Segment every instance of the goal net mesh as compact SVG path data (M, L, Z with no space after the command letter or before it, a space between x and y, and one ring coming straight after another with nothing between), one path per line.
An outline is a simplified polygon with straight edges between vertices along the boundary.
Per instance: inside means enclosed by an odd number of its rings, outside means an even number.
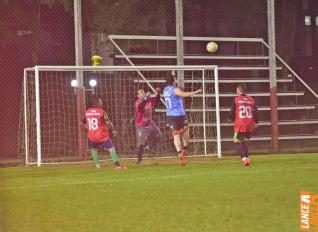
M72 80L76 80L76 71L58 71L39 71L40 120L41 140L41 157L43 163L74 161L79 161L86 159L79 154L78 126L79 120L77 113L77 88L71 85ZM137 89L143 89L152 93L149 84L153 87L160 86L163 91L166 76L171 74L171 70L161 71L140 71L147 81L145 81L137 71L82 71L85 90L85 103L91 95L97 95L103 100L105 109L119 134L112 140L121 158L130 158L135 157L136 138L135 134L134 105ZM193 91L204 87L203 93L184 99L185 108L190 124L190 147L191 155L204 155L206 150L208 154L216 154L217 149L216 136L216 118L214 84L214 69L209 70L184 71L185 91ZM37 162L37 150L36 93L35 70L25 72L23 103L21 113L19 152L28 155L27 163ZM165 107L161 101L153 110L153 120L160 129L163 135L163 139L157 146L157 154L152 154L145 153L145 157L168 157L175 156L175 150L171 134L166 124ZM90 87L88 82L93 79L98 83L95 88ZM89 157L89 148L86 143L87 157ZM102 152L104 158L108 158L107 152Z

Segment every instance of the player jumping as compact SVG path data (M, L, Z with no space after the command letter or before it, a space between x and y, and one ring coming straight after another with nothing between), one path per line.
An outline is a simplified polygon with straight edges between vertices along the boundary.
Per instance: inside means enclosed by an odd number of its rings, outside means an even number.
M103 108L103 103L101 99L97 97L92 97L91 102L91 107L86 110L85 116L82 120L83 124L87 130L88 136L88 144L91 150L91 154L96 166L96 168L100 168L100 164L99 157L98 148L104 149L109 151L113 164L114 163L116 170L120 170L124 168L124 167L120 165L118 156L115 149L113 144L110 138L110 130L116 136L116 132L112 124Z
M249 154L248 142L251 137L251 132L257 127L258 119L258 110L255 101L252 97L245 95L246 87L243 83L237 86L237 97L235 97L231 110L228 116L228 121L235 120L234 131L234 141L237 151L240 155L244 166L250 165Z
M161 90L158 86L156 89L157 95L152 97L150 93L145 93L143 89L139 89L137 92L137 99L134 104L135 112L135 119L136 131L137 143L136 147L137 159L137 164L140 164L142 160L145 145L148 144L145 148L152 153L157 153L154 149L156 144L161 140L162 136L161 132L152 119L152 111L155 104L159 103L160 99L160 94Z
M202 90L200 89L193 92L183 92L180 88L176 87L176 81L175 76L171 75L166 78L166 82L167 86L165 88L163 92L166 104L166 108L167 124L171 130L174 141L175 148L176 148L181 166L185 166L185 160L184 156L188 153L189 134L189 129L188 122L183 105L182 97L189 97L196 94L201 92ZM181 146L183 142L183 147Z

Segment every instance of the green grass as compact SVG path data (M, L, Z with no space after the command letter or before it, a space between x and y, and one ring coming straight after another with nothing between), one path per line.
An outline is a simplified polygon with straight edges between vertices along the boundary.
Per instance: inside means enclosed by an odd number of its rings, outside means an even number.
M238 158L231 158L222 160L212 159L189 160L187 168L180 168L175 160L159 161L160 165L152 165L153 160L141 167L136 167L131 163L126 163L128 169L121 172L115 172L109 162L103 164L103 168L99 170L95 169L92 164L59 166L4 168L0 169L0 229L7 232L16 231L31 232L42 231L108 231L112 232L119 231L166 231L189 231L193 232L214 231L228 232L237 231L269 231L286 232L299 231L299 191L318 192L318 154L305 154L303 155L290 155L256 156L252 157L252 166L246 168L242 167Z

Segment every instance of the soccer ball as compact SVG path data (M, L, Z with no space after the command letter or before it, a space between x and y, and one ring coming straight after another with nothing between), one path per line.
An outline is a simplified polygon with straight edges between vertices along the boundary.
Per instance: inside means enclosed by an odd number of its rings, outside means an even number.
M217 51L218 50L218 46L217 43L213 42L209 42L206 47L206 48L208 52L213 53Z

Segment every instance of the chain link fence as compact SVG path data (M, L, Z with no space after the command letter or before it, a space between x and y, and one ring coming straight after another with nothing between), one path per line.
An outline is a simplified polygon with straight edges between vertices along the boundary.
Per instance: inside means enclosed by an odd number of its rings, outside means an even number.
M0 82L5 90L0 92L1 102L1 111L0 136L2 143L0 154L0 160L24 158L17 155L19 123L19 114L22 84L23 68L35 65L75 65L73 0L26 0L22 1L14 0L9 1L3 0L0 4ZM83 59L85 65L91 65L91 56L97 53L103 57L102 64L110 65L127 64L127 60L116 57L121 54L108 39L108 35L140 35L175 36L176 32L175 13L175 2L162 0L82 0L83 46ZM267 43L267 0L231 0L223 1L183 0L184 36L261 38ZM318 89L318 66L317 62L318 50L318 27L316 22L318 15L318 2L314 0L276 0L276 42L277 52L314 90ZM316 100L289 70L284 66L277 74L280 79L292 78L293 82L284 82L278 83L278 91L305 91L304 95L282 96L278 97L279 105L316 105ZM119 46L128 54L175 55L176 48L175 41L123 40L118 42ZM219 41L219 51L214 55L261 56L267 56L268 52L266 47L262 44L227 42ZM268 60L239 60L185 59L186 64L248 65L267 66ZM280 126L280 135L295 134L316 134L318 130L317 125L313 123L304 125L296 124L292 127ZM279 119L286 120L314 119L318 117L315 111L306 109L299 111L279 111ZM206 41L185 41L185 55L208 55L205 49ZM176 64L176 58L152 59L133 59L135 64ZM250 92L268 92L269 88L257 83L253 83L248 86ZM246 76L265 78L267 72L257 71L242 72ZM314 144L316 140L298 140L300 147L306 147L308 143ZM259 135L270 133L270 125L260 127ZM256 96L256 100L262 105L269 104L268 98ZM235 83L221 88L225 92L234 92ZM232 78L243 78L235 71L224 74ZM305 26L305 16L310 16L310 25ZM286 148L289 142L282 141L281 148ZM225 135L229 134L232 129L224 129ZM264 112L264 120L269 118L268 112ZM225 105L231 101L227 99L220 103Z

